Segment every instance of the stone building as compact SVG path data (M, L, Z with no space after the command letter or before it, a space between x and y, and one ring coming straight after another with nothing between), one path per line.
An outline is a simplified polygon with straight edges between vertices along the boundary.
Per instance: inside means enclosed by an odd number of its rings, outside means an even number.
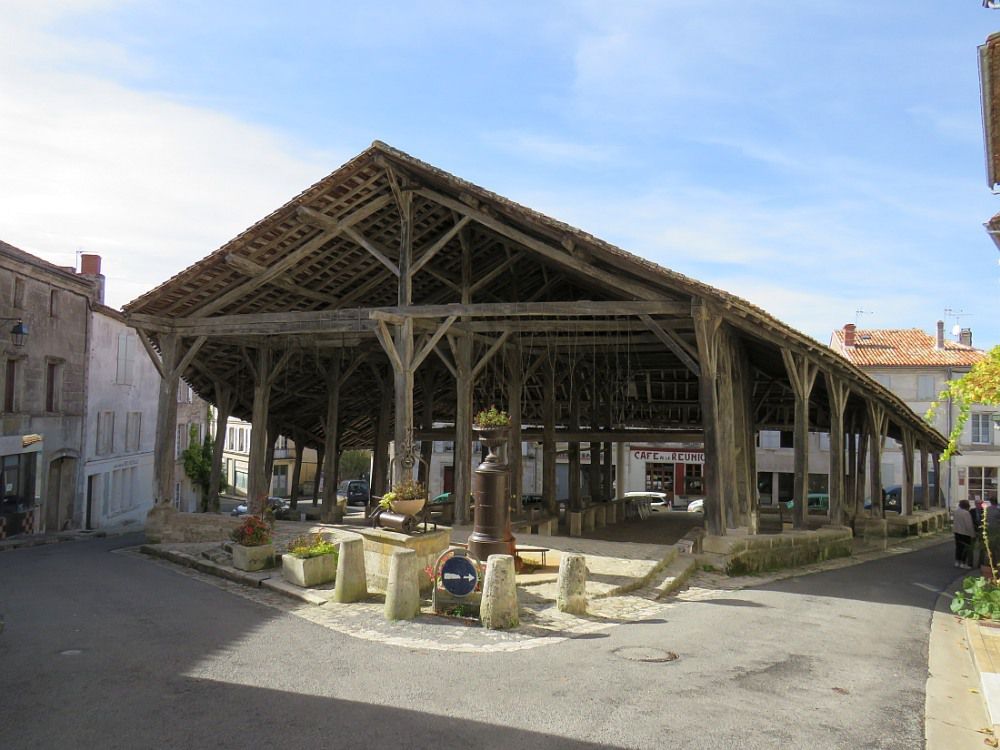
M943 322L938 321L935 336L920 329L858 329L851 323L832 334L831 347L899 397L919 415L924 415L947 381L964 375L985 354L972 346L972 331L962 328L958 341L946 339ZM995 427L999 409L995 406L973 405L970 418L963 430L958 446L960 453L941 465L940 486L949 507L961 500L987 500L997 497L997 480L1000 463L1000 432ZM898 441L888 440L882 460L882 485L887 488L902 483L904 476L903 458ZM946 401L937 409L934 425L943 435L951 434L957 415L954 406Z
M223 452L222 474L228 485L231 493L245 497L247 490L252 423L231 416L228 422ZM295 474L296 455L300 447L290 438L280 434L274 444L271 480L268 492L270 496L287 497L291 495ZM312 498L312 486L317 474L317 453L314 447L301 446L302 455L298 481L300 489L305 487L307 497Z

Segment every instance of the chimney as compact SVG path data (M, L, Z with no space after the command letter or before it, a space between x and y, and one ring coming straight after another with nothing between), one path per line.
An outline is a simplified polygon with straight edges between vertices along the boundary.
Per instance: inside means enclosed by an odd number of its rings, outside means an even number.
M852 323L844 324L843 330L844 336L844 347L855 347L855 339L856 325Z
M944 350L944 321L939 320L936 327L937 331L935 348L938 350Z
M105 297L105 276L101 274L101 256L95 254L81 253L81 266L80 275L85 276L97 282L98 298L98 302L104 305Z
M959 342L963 345L972 348L972 333L971 328L962 328L960 331Z

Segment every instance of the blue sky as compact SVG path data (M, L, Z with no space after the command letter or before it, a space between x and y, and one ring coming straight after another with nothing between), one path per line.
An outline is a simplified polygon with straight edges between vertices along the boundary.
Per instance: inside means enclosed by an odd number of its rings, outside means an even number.
M110 303L118 307L203 256L377 139L665 265L747 298L821 341L847 321L870 327L920 327L930 331L946 309L961 310L978 346L1000 343L1000 257L981 225L1000 208L985 179L976 48L1000 25L1000 11L984 11L977 0L956 2L716 3L692 0L617 2L212 3L6 0L0 26L0 238L60 264L71 264L78 249L103 255Z

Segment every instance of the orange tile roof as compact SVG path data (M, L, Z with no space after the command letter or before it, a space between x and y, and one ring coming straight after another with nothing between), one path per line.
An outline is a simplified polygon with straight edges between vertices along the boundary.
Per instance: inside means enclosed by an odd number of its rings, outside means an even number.
M945 340L943 349L935 349L935 337L918 328L906 329L856 329L854 347L844 347L844 329L834 330L830 346L851 362L860 367L969 367L985 357L984 351L953 341Z

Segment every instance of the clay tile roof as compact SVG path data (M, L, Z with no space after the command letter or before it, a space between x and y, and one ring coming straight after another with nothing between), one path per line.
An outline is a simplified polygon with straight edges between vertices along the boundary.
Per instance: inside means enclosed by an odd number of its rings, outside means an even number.
M918 328L906 329L856 329L855 347L844 347L844 331L840 329L834 331L831 343L832 348L858 367L969 367L985 357L984 351L953 341L945 340L943 350L935 349L935 337Z

